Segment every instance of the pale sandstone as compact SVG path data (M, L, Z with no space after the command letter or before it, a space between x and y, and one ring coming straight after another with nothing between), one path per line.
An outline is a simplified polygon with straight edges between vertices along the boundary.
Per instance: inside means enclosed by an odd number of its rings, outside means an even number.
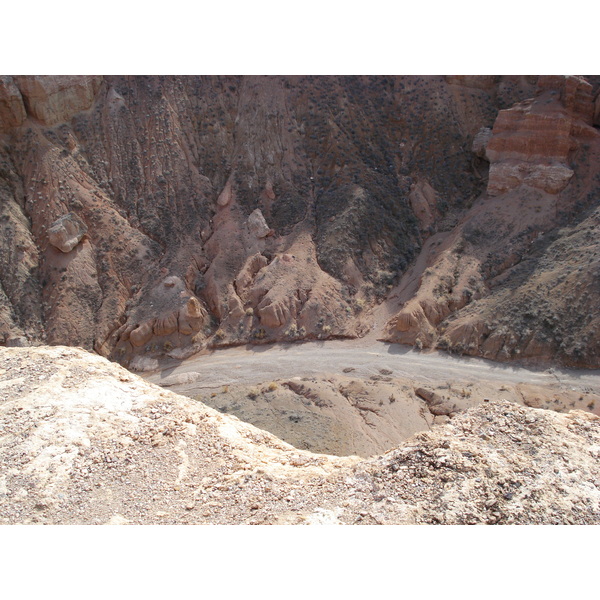
M409 200L414 213L419 221L421 230L426 231L433 227L439 216L439 213L436 207L437 197L436 192L426 180L420 180L414 184L409 195Z
M492 136L492 129L488 127L482 127L475 136L473 140L472 147L472 151L479 157L489 161L490 160L487 154L487 147L490 140Z

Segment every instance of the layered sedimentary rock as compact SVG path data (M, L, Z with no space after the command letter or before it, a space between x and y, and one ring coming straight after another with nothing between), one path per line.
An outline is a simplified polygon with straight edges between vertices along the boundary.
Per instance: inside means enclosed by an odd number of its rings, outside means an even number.
M592 127L594 109L591 85L581 77L562 77L546 76L539 79L535 98L521 103L509 109L500 111L494 125L491 138L486 146L485 152L490 164L488 195L497 195L512 190L523 184L555 194L564 189L574 173L570 165L572 155L579 145L594 138L596 134Z
M0 132L10 130L21 125L27 117L26 111L22 96L13 78L9 76L0 76Z
M70 120L74 115L91 107L102 81L102 77L96 76L16 76L14 80L21 93L29 115L46 125L50 126Z

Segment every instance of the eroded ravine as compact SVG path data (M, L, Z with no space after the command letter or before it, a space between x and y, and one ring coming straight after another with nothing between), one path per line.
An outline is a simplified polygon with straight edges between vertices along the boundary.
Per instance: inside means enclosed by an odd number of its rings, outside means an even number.
M179 361L164 359L159 370L145 375L146 379L267 430L300 449L329 454L369 456L386 451L418 432L446 422L467 408L492 399L506 399L530 406L563 411L575 408L600 413L600 372L531 368L471 358L461 358L438 352L417 352L406 347L363 339L229 348Z

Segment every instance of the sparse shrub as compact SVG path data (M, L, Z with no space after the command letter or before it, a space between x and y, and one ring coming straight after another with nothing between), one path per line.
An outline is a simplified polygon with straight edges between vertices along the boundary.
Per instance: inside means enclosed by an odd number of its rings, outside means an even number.
M264 328L260 328L258 329L253 331L252 333L252 337L259 340L264 339L266 336L266 332Z
M294 323L286 330L285 335L289 337L296 337L298 334L298 330L297 325Z
M451 343L449 338L445 335L441 336L443 337L440 337L437 343L437 347L442 350L448 350L450 347Z

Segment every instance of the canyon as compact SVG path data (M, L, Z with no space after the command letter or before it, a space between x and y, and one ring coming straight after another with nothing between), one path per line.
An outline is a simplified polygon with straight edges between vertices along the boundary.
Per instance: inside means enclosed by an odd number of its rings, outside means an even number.
M164 355L180 359L206 349L251 343L363 337L384 311L388 322L377 324L381 340L506 361L519 359L589 368L600 367L596 296L600 288L597 238L599 185L597 77L520 76L482 77L3 77L0 83L0 195L1 199L0 342L8 346L44 343L82 346L134 369Z
M600 76L446 76L413 76L0 76L0 455L6 468L0 476L0 520L6 523L598 523L599 508L600 330Z

